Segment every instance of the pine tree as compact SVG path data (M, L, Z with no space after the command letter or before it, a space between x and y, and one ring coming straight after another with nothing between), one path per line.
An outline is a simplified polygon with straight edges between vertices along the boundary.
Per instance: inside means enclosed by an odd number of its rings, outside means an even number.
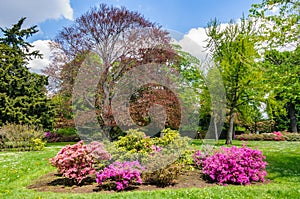
M25 18L21 18L18 23L12 26L12 28L0 29L3 33L4 37L0 39L0 125L7 123L17 123L37 125L46 128L52 128L53 116L54 112L50 100L47 99L45 87L48 83L47 77L45 76L30 72L27 66L28 60L41 57L38 51L31 52L30 49L31 45L25 41L28 37L37 32L36 26L26 29L21 28Z

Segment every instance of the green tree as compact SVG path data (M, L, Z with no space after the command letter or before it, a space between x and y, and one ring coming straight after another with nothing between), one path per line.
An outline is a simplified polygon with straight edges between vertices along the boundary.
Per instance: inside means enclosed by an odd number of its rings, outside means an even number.
M269 116L273 118L273 119L277 117L277 126L280 119L280 115L287 113L290 126L288 129L294 132L298 132L297 125L297 114L296 108L299 104L300 98L300 77L299 79L300 71L300 45L293 51L288 51L280 52L277 50L272 50L265 53L265 58L263 62L266 69L266 76L268 76L268 82L270 86L269 98Z
M52 117L54 113L50 102L46 95L45 85L48 84L47 77L33 73L31 73L27 67L27 61L31 59L41 57L41 55L36 51L31 52L29 47L33 47L23 38L27 38L37 32L36 27L32 27L27 29L22 29L21 27L25 19L26 18L21 18L18 23L12 26L12 28L0 29L3 33L4 37L0 39L0 116L0 126L7 122L10 123L18 123L39 125L45 128L51 128L52 126L53 118Z
M250 10L250 17L257 19L260 25L259 30L261 34L261 39L263 40L263 44L267 43L266 47L270 49L270 48L280 46L284 46L287 44L295 45L295 43L299 43L300 27L299 29L300 13L300 1L296 0L262 0L262 2L258 4L253 4Z
M212 21L209 25L207 33L209 37L209 43L207 47L210 48L213 54L213 59L216 65L219 69L222 77L226 92L227 107L229 111L228 122L229 120L229 128L227 133L226 144L231 144L234 130L234 121L239 107L256 100L260 95L260 90L261 86L259 82L262 76L258 66L255 60L258 56L255 46L256 39L254 35L254 23L243 18L240 23L231 23L223 30L221 30L219 25L216 20Z

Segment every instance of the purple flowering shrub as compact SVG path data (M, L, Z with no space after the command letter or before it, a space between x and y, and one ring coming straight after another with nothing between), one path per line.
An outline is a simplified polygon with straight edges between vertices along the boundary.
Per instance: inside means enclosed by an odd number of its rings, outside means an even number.
M202 165L202 170L203 174L207 175L210 179L219 183L223 185L228 183L237 184L248 184L254 181L264 181L264 177L267 175L265 168L267 163L263 161L265 158L260 150L254 150L245 146L238 148L234 146L230 148L221 147L219 151L203 160Z
M138 161L128 162L124 161L126 162L115 162L111 164L107 167L97 173L96 174L96 181L99 185L103 185L104 182L109 181L112 188L117 190L120 191L125 189L131 185L135 183L141 184L142 183L141 172L146 169L144 168L140 165Z
M94 165L96 160L95 159L95 154L102 157L98 157L98 160L106 160L110 158L110 155L102 148L95 147L100 145L96 142L92 142L90 145L83 145L83 141L79 141L79 142L73 145L68 145L61 149L55 157L50 159L50 164L57 168L59 173L63 175L63 176L72 180L77 184L79 184L91 174L95 173Z
M48 141L46 142L58 142L60 140L60 136L54 132L53 133L51 132L45 132L44 135L44 139Z

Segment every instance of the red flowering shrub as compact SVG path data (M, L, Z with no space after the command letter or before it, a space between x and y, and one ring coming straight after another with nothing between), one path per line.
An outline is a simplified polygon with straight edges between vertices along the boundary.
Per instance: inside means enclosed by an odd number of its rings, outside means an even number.
M221 147L220 151L205 159L202 163L202 168L203 174L207 175L211 179L223 185L227 183L238 184L248 184L254 181L263 181L266 174L265 168L267 163L263 161L264 157L261 151L252 149L244 146L241 149L234 146L230 148Z
M83 141L79 141L79 142L73 145L68 145L61 149L55 157L50 159L50 164L57 168L59 173L65 177L73 180L77 184L81 184L82 180L88 177L88 175L95 173L94 165L95 161L95 153L98 158L102 160L109 159L110 155L103 149L105 148L98 148L94 146L101 146L95 142L93 142L89 145L83 145ZM99 154L101 154L102 158L99 158ZM103 152L99 152L100 149Z

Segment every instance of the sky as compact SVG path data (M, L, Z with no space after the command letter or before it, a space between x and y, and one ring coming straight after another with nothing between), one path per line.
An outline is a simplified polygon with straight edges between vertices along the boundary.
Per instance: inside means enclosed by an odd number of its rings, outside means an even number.
M16 22L22 17L27 17L25 27L36 25L38 26L39 32L28 40L45 56L42 60L35 60L29 63L29 67L35 72L39 73L41 69L49 64L50 50L48 44L49 40L53 40L60 30L64 27L70 26L76 18L82 15L92 7L96 6L102 3L115 6L125 6L127 9L141 13L145 18L160 25L165 29L175 32L184 38L188 38L178 42L183 46L192 54L196 56L202 56L198 53L202 50L190 47L194 44L198 45L202 48L205 37L205 33L204 29L210 20L216 18L222 23L227 23L231 20L238 20L243 14L247 17L248 11L253 3L258 3L262 0L169 0L0 0L0 27L4 28L9 27Z

